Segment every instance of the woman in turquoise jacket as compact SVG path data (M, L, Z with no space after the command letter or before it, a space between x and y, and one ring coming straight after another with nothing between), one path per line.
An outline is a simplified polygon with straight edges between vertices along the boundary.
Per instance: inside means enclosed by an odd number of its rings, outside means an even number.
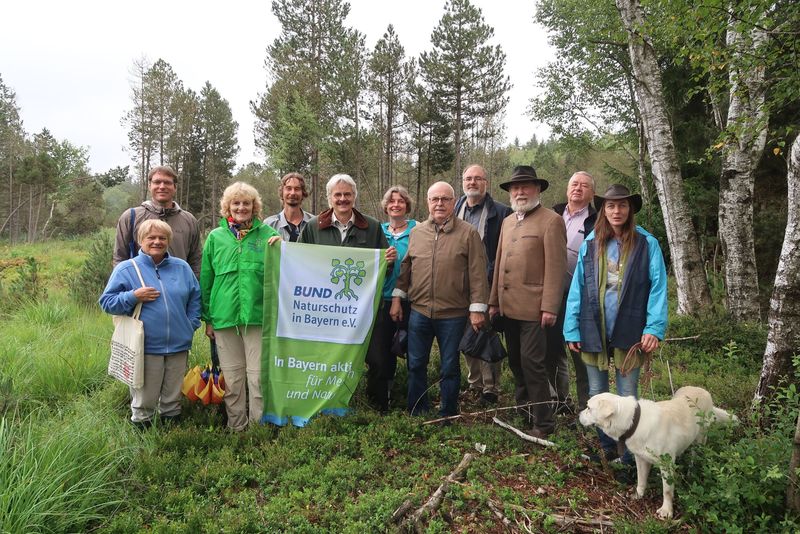
M406 330L409 312L408 300L402 301L404 321L394 322L389 314L393 290L400 272L401 263L408 249L410 234L416 224L415 220L407 218L412 209L412 200L406 188L395 184L387 190L380 204L389 221L380 224L389 246L397 250L397 257L393 264L391 271L387 272L383 288L383 301L373 336L379 345L373 352L374 356L367 373L368 379L367 391L371 401L380 412L388 412L391 392L397 365L397 357L392 352L392 342L397 331L401 329Z
M235 431L244 430L251 421L259 422L263 412L263 399L261 391L261 338L263 310L264 255L266 245L280 240L279 234L271 227L261 223L262 202L256 189L246 183L237 182L227 187L220 202L222 219L219 226L210 233L204 245L200 281L202 300L202 317L206 324L206 335L216 343L220 362L226 385L224 401L228 418L228 427Z
M642 206L641 195L633 194L623 185L613 184L603 196L594 197L598 215L594 232L587 237L580 250L567 301L563 333L571 351L580 352L587 369L590 396L609 391L609 362L613 359L616 372L616 387L619 395L638 397L638 381L644 354L653 352L664 337L667 324L667 276L663 258L657 239L635 224L635 215ZM615 441L599 431L601 445L608 459L617 456ZM626 356L633 346L640 347L635 356ZM622 460L626 463L634 462L629 452Z

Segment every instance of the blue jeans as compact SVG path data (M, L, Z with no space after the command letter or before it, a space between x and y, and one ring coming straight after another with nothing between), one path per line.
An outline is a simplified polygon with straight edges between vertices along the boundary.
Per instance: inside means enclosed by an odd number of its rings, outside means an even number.
M633 396L638 399L638 383L641 367L636 367L628 372L627 376L623 376L618 368L615 372L617 393L621 396ZM608 370L600 371L598 367L586 364L586 368L589 385L589 395L590 397L603 392L609 392L609 381ZM601 446L605 452L616 452L617 446L617 442L598 429L597 430ZM626 450L622 458L623 463L632 464L634 461L631 453Z
M408 329L408 409L413 416L429 411L430 407L427 392L427 369L434 336L438 342L441 360L440 379L440 416L445 417L458 414L458 396L461 376L458 346L463 335L467 320L467 316L447 319L431 319L412 309L410 313Z

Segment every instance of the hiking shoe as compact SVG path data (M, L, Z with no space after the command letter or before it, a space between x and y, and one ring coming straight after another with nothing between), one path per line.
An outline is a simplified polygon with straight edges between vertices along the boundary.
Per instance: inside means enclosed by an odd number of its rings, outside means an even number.
M143 431L145 431L152 427L152 421L150 420L144 420L142 421L131 421L132 426L138 430Z
M483 392L480 397L480 404L485 407L496 405L498 401L498 394L491 392Z

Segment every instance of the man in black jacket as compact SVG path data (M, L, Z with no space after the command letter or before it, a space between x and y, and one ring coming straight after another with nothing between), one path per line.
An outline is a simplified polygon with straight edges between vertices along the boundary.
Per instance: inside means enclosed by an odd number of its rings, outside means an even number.
M485 246L488 261L487 272L490 287L493 277L496 253L503 219L512 213L511 209L506 205L493 199L487 191L489 185L485 170L481 165L474 164L467 167L462 176L462 186L464 194L457 202L455 208L455 216L473 225L478 231ZM469 393L480 395L481 404L494 405L498 400L501 363L491 364L480 359L465 356L468 368Z
M594 197L595 186L593 177L585 171L577 171L569 180L567 190L567 202L553 206L553 210L563 217L567 231L567 270L565 284L565 291L561 309L555 326L547 329L547 340L548 362L557 362L557 368L548 370L549 376L556 391L558 402L557 412L573 409L569 396L569 374L567 353L563 333L565 303L577 261L578 251L585 238L593 231L597 215L591 203ZM584 410L589 397L588 379L585 366L579 353L570 352L576 372L577 410Z

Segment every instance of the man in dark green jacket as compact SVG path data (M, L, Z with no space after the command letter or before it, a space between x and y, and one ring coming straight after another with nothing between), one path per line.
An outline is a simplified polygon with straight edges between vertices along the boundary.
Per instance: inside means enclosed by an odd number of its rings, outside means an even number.
M303 243L362 248L386 249L385 257L390 266L396 260L397 254L396 249L389 246L379 221L360 212L353 207L357 198L357 187L355 181L348 174L338 174L331 177L326 186L327 197L330 208L311 219L305 226L297 242ZM378 343L382 336L381 314L379 309L373 330L366 358L367 368L367 393L370 400L380 412L388 412L390 383L391 379L386 358L384 358Z

